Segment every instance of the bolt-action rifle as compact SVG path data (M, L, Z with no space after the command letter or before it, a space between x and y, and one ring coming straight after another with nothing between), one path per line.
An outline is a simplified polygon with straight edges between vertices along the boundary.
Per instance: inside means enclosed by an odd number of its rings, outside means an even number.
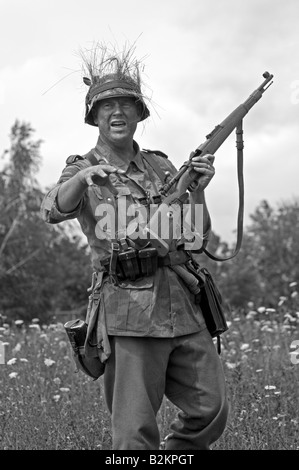
M242 156L243 144L243 138L242 121L244 117L249 111L260 99L265 91L272 83L273 75L266 71L263 75L264 80L260 86L251 94L245 102L240 105L232 112L206 136L206 140L190 154L189 160L184 163L176 174L162 186L160 190L161 194L165 196L163 202L155 212L148 223L143 230L143 234L144 238L150 238L151 244L157 251L159 256L164 256L168 253L171 240L167 235L165 238L161 232L161 222L174 217L175 214L185 201L188 196L187 190L196 187L196 182L199 178L198 174L193 168L191 164L191 159L196 156L203 156L207 154L214 154L233 131L236 129L236 140L238 152L238 156ZM127 237L130 237L136 229L136 226L128 227ZM174 187L170 195L168 194L170 189ZM239 211L239 219L243 216Z

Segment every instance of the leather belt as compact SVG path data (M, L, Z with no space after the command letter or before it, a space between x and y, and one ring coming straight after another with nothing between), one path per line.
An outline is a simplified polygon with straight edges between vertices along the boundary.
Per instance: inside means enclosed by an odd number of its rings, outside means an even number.
M120 262L112 266L116 269L111 270L111 257L104 259L101 263L104 269L103 269L105 273L116 275L116 277L122 280L126 279L130 279L132 280L149 275L154 273L157 267L162 267L173 266L183 264L190 260L190 256L185 251L181 250L170 252L164 257L156 256L156 268L150 269L146 273L146 270L139 270L138 265L139 265L138 256L134 255L134 250L128 253L133 255L134 261L136 264L135 269L137 269L137 273L133 268L133 276L132 273L132 269L128 270L128 272L130 271L131 275L125 275L126 270L121 268ZM129 259L125 261L130 264L132 260ZM139 261L142 262L142 260Z

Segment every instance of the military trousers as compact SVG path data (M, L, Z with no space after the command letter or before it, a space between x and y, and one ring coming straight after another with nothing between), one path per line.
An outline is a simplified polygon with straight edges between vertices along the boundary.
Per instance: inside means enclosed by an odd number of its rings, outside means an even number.
M209 331L205 329L196 333L173 338L110 336L111 355L106 365L104 377L104 387L106 404L111 414L113 450L159 450L161 437L157 419L157 414L165 396L179 408L178 416L170 426L165 448L170 451L183 450L209 450L212 443L220 437L225 428L228 415L228 406L225 381L222 365Z

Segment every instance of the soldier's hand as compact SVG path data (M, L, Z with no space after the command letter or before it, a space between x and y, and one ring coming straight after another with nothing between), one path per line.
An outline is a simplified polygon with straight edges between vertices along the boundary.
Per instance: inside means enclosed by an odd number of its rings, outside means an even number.
M80 177L81 181L86 183L89 187L94 185L99 186L106 186L112 193L116 195L118 193L115 187L113 186L109 177L110 174L115 173L124 174L125 172L124 170L118 169L110 165L102 164L104 165L98 165L90 167L80 171Z
M215 174L215 169L213 165L215 159L215 155L207 154L203 156L199 156L191 157L191 161L192 169L198 173L199 178L192 183L190 190L195 190L203 191L209 183Z

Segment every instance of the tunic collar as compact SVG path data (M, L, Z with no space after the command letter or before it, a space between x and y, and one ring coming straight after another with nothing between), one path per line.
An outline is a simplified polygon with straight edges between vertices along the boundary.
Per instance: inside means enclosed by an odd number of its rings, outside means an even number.
M99 136L95 149L96 156L99 160L104 159L108 163L116 167L127 171L132 164L137 166L140 171L144 172L145 168L138 143L134 139L133 143L133 147L135 152L135 155L128 165L117 155L113 151L109 146L102 141Z

